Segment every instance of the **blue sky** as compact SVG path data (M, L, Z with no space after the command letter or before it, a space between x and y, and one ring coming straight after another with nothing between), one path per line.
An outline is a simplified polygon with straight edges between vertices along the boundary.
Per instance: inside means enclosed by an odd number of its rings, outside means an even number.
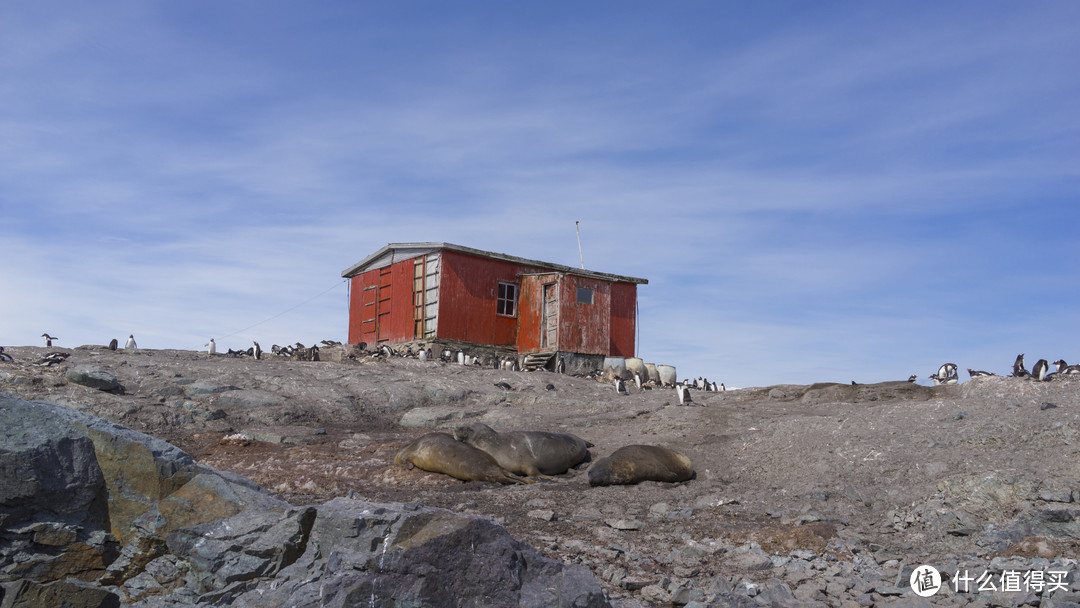
M44 2L0 7L0 345L38 344L45 330L69 348L134 334L144 348L197 348L215 336L220 348L345 338L347 305L341 271L391 241L441 241L577 266L574 221L580 221L585 264L594 270L649 278L639 290L642 357L735 386L926 377L945 361L1004 374L1015 357L1080 360L1080 239L1080 4L1073 2L452 3L438 2Z

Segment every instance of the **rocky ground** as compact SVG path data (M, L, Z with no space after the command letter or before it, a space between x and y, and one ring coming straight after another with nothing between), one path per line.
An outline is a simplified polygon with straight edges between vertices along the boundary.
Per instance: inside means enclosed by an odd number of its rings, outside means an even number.
M381 502L413 502L491 518L551 559L589 566L615 606L883 606L887 605L1080 606L1077 558L1080 551L1080 377L1045 382L994 377L934 388L909 383L784 385L714 393L695 392L693 405L679 406L673 390L654 389L621 395L601 381L544 372L515 372L401 358L346 357L349 351L325 351L321 362L241 358L173 350L114 351L92 346L71 349L7 347L15 363L0 363L0 390L30 400L47 400L102 417L176 444L201 463L246 476L298 507L348 496ZM449 429L464 421L482 421L497 429L571 432L591 442L594 459L635 442L664 445L691 457L698 475L687 483L591 488L583 468L550 481L508 487L460 480L393 465L393 453L417 436L434 429ZM912 570L925 563L941 571L946 584L929 600L916 597L908 583ZM57 350L71 354L61 365L41 366L32 363Z

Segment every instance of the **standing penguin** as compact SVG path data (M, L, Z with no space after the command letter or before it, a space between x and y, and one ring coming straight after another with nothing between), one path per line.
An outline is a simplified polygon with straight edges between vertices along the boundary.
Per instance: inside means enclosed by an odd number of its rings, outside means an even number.
M1033 367L1031 374L1031 376L1037 380L1042 381L1046 379L1047 373L1049 365L1046 359L1040 359Z
M692 401L689 388L686 385L682 384L677 384L675 387L680 405L685 405L693 402Z
M1017 357L1014 363L1013 368L1013 377L1027 377L1031 374L1025 369L1024 358L1024 354L1022 353L1017 356Z
M114 338L110 342L108 346L108 348L112 351L113 351L117 350L118 346L118 340Z
M205 345L207 348L208 355L212 355L216 354L216 345L215 341L212 337L209 342Z
M618 377L614 378L614 384L616 392L622 394L629 394L626 385L625 381Z
M132 333L127 340L125 344L125 349L133 349L138 348Z
M60 339L59 338L51 336L47 333L43 333L42 336L44 340L44 347L53 347L52 341Z
M256 360L259 360L261 357L262 351L261 347L257 341L253 341L254 347L253 355Z

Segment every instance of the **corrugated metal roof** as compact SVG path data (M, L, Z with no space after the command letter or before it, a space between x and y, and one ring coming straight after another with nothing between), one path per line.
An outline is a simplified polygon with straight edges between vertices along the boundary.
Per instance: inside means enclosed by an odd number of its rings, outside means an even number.
M391 264L395 262L440 250L447 249L478 256L549 269L553 271L604 280L640 284L648 284L648 279L592 271L562 265L523 258L506 254L486 251L444 242L416 242L412 243L392 243L388 244L342 272L342 276L347 278L371 269Z

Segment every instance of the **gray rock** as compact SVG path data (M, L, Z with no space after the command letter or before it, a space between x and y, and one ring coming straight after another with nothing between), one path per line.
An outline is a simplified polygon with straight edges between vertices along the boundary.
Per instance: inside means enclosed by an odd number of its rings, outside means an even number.
M65 378L70 382L104 391L118 391L121 387L117 377L110 373L99 369L81 366L66 371Z
M119 606L121 594L135 606L432 605L505 605L537 608L555 605L582 608L602 608L610 606L588 568L551 561L489 519L412 505L386 505L339 498L317 507L294 508L237 475L196 465L187 454L162 441L55 404L26 402L0 392L0 524L6 540L0 548L0 579L3 606ZM69 576L99 580L99 584L72 582Z
M176 383L184 386L183 391L188 397L195 398L210 395L215 395L230 391L240 390L239 387L228 385L220 385L202 381L185 381L181 380Z
M249 408L264 408L277 406L281 405L284 401L280 396L270 392L251 389L245 389L225 392L218 395L214 402L217 406L224 407Z

